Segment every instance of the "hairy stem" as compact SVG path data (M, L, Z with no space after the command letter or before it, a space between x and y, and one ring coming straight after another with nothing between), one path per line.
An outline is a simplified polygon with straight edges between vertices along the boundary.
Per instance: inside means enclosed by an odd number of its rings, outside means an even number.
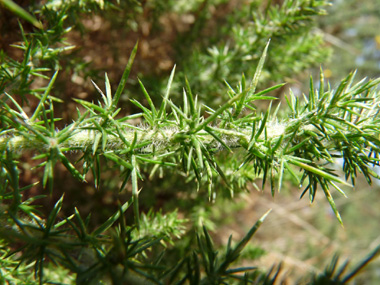
M127 142L133 142L135 135L137 139L136 146L142 145L141 151L145 152L149 152L171 148L175 148L179 144L179 140L187 140L187 133L177 127L165 127L158 130L146 129L142 128L132 129L128 127L121 134ZM13 152L19 152L25 150L33 150L46 149L57 145L57 141L53 138L48 139L49 144L34 136L16 135L11 134L6 136L0 137L0 151L7 149ZM61 148L69 150L85 150L93 146L97 136L102 133L96 130L83 129L75 132L63 142L58 145ZM252 129L248 128L237 130L211 127L215 132L219 134L223 143L229 147L238 147L247 144L250 140ZM106 150L122 150L127 147L117 132L107 133ZM221 143L217 141L214 137L205 131L201 131L197 133L198 139L206 146L219 149L223 148ZM276 123L267 124L267 139L278 137L284 134L285 128L284 124Z

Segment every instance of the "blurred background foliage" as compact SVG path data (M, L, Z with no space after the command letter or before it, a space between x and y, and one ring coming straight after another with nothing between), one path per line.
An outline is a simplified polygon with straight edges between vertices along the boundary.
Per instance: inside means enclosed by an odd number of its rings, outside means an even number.
M355 1L351 0L346 1L334 0L328 11L328 16L320 19L319 28L325 32L325 40L334 50L332 60L324 64L324 68L328 70L328 74L331 79L336 80L342 75L354 69L358 69L358 74L362 77L367 77L371 78L379 76L380 70L380 33L378 28L380 23L380 2L376 0Z
M227 99L225 80L232 86L236 85L243 72L248 77L253 75L266 42L271 39L268 55L260 81L260 89L284 82L289 83L275 94L281 99L290 88L301 94L305 89L304 82L322 66L332 85L357 67L360 76L376 77L380 75L380 0L344 1L320 1L246 0L127 0L123 1L83 0L62 1L48 0L44 1L14 1L41 22L43 30L20 18L5 7L5 1L0 1L0 91L26 98L20 102L27 113L39 103L31 95L37 98L43 93L41 86L45 86L55 69L61 70L54 87L54 95L61 104L56 104L55 113L63 119L56 126L62 127L70 123L77 115L73 98L97 101L98 96L90 81L99 82L106 71L112 85L118 83L133 47L138 40L139 48L127 89L121 99L122 115L135 113L138 109L128 102L132 98L144 99L137 78L142 81L155 102L161 102L171 69L177 65L177 74L173 83L175 99L180 100L186 76L200 101L216 108ZM335 220L327 204L315 202L311 207L306 200L295 201L294 186L290 177L284 191L273 200L269 191L257 192L255 182L257 178L249 170L229 182L241 192L235 201L222 199L214 204L208 204L206 192L194 193L195 185L183 176L160 173L152 179L148 179L149 169L141 172L145 175L144 189L140 196L141 211L149 214L150 209L172 212L176 209L192 221L188 226L200 229L204 225L211 231L218 245L226 244L229 235L233 233L235 239L241 238L264 209L274 209L243 256L240 263L252 265L249 260L258 258L262 267L268 269L276 262L283 261L284 273L292 283L309 273L317 273L329 263L334 253L338 252L343 259L350 258L355 264L379 243L380 239L377 223L380 213L376 203L379 197L376 184L369 190L359 185L349 195L349 203L342 198L336 200L346 226L343 230ZM113 213L119 200L127 201L127 193L117 193L120 183L114 170L105 166L102 170L101 184L96 188L90 175L86 184L80 183L66 173L64 168L57 166L55 188L53 194L43 199L41 211L48 215L57 200L65 193L62 215L71 216L75 205L84 217L91 213L90 227L95 228ZM37 164L27 152L22 158L20 184L27 185L39 181L41 174L30 169ZM380 279L379 263L373 262L365 273L357 278L359 284L370 284ZM57 270L51 266L45 274L61 274L51 279L70 284L75 279L63 269ZM20 267L16 274L2 271L2 275L13 274L14 280L33 280L29 269ZM24 192L24 200L46 192L39 186L34 186ZM195 235L190 235L181 241L184 251ZM219 161L229 160L220 153ZM72 159L79 158L74 152ZM228 161L232 166L237 161Z

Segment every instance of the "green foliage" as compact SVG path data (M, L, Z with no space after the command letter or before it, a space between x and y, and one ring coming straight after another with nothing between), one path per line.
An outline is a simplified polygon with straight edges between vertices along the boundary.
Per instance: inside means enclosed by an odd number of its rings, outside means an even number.
M42 28L42 24L26 11L18 5L11 0L2 0L1 3L3 5L14 13L21 18L25 19L26 20L31 23L38 28Z
M280 82L286 77L290 77L310 67L314 64L325 61L330 52L323 44L322 35L314 31L315 17L326 14L324 8L328 5L327 1L297 1L289 0L277 5L270 3L273 1L252 1L241 8L233 11L227 19L228 23L221 29L216 29L212 32L208 31L207 21L199 28L196 24L197 31L206 33L209 40L197 41L197 33L191 30L183 39L187 45L181 45L180 49L185 49L179 56L195 50L185 63L184 75L192 79L191 84L197 93L214 95L211 100L217 100L217 104L221 102L219 98L220 94L217 90L223 90L224 80L231 82L238 82L242 73L253 74L255 67L268 40L271 39L272 43L268 53L268 61L264 68L261 83ZM199 14L207 14L207 3Z
M313 284L345 284L351 280L359 271L371 261L379 255L380 251L380 247L378 246L350 272L345 275L344 274L347 269L348 261L347 261L342 265L338 268L338 256L336 255L333 259L331 263L325 270L322 274L318 275L313 278Z
M207 34L214 19L211 8L225 7L226 1L170 1L166 6L160 1L147 1L145 8L156 12L151 22L159 23L161 15L173 11L181 15L197 11L196 23L188 30L177 36L182 47L177 50L179 77L174 66L162 94L156 89L152 91L146 86L144 77L136 81L132 80L132 64L138 57L138 43L134 46L116 90L105 74L105 92L93 82L98 93L97 102L76 98L77 110L70 123L61 124L62 119L54 112L63 100L52 95L65 69L77 72L74 48L64 39L74 28L86 32L77 18L88 13L104 11L105 15L114 9L139 22L132 14L144 6L139 1L130 1L131 11L123 10L125 4L102 1L50 1L35 11L44 23L44 28L27 32L20 23L22 42L14 47L22 51L22 57L17 60L3 52L0 71L0 236L3 267L0 271L2 280L15 283L25 277L30 282L55 282L68 272L70 282L81 284L235 284L272 284L278 279L281 266L264 273L255 267L236 267L244 250L270 211L257 221L243 238L234 245L231 235L224 250L218 251L208 230L207 204L225 198L231 199L260 178L263 191L268 184L273 195L281 190L285 177L292 176L303 189L300 196L308 195L310 202L314 201L318 191L322 191L339 222L343 223L331 193L336 191L345 196L345 186L355 185L358 173L362 173L369 184L378 176L371 167L379 165L380 132L377 126L379 122L380 79L354 81L355 73L351 73L334 88L325 82L322 69L317 81L310 78L309 90L302 100L291 92L286 98L287 106L280 111L280 105L272 109L278 98L273 94L285 85L277 82L320 62L326 55L321 37L311 33L315 17L324 13L325 1L285 1L279 6L267 1L253 1L229 14L226 26L214 31L203 41L200 36ZM93 225L91 215L83 218L83 210L66 201L71 191L58 192L59 168L81 182L89 181L99 190L114 191L117 201L112 214ZM378 254L378 248L352 272L342 277L345 265L337 271L336 258L323 276L312 277L315 284L343 284L354 276ZM175 207L147 206L156 189L141 188L149 180L157 181L160 175L171 185L156 190L174 195L163 204L176 203ZM42 174L41 186L22 179L22 159L31 158ZM137 84L144 99L133 96L129 100L137 111L131 114L124 114L122 102L128 93L125 88L129 82ZM48 189L51 198L59 196L49 209L42 207L45 196L24 194L34 187ZM343 159L344 180L333 166L337 159ZM119 178L104 182L104 172L109 169ZM184 86L183 93L178 92L179 81ZM269 102L265 111L260 111L265 102ZM18 16L26 15L20 10L15 11ZM56 266L59 277L52 275ZM220 101L211 98L216 94L220 97ZM198 91L210 96L197 96ZM99 210L93 207L90 212L94 214ZM261 255L255 250L251 257ZM179 182L185 176L186 184Z

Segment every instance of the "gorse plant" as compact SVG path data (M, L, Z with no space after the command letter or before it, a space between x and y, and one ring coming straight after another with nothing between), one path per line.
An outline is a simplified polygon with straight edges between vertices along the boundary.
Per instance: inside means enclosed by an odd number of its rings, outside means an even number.
M255 73L255 63L260 57L263 49L270 38L272 43L267 62L263 69L263 74L260 83L277 82L282 82L284 78L294 75L316 63L324 61L330 55L330 50L323 45L323 35L315 29L313 22L315 17L327 13L324 8L328 5L328 1L310 1L281 1L281 7L269 1L253 1L236 9L229 15L228 22L223 28L217 30L216 34L211 34L210 40L199 43L196 39L199 34L191 30L183 40L189 44L179 45L181 58L187 52L191 54L184 63L184 75L192 79L191 86L198 93L207 92L213 94L219 90L223 90L224 84L223 80L230 82L238 82L242 73L251 74ZM208 34L207 22L203 20L204 27L194 26L202 33ZM207 10L203 9L203 13L207 18ZM197 62L201 63L204 67L199 68ZM206 48L207 52L198 52ZM233 9L237 7L229 7Z
M255 267L233 267L243 250L270 212L265 213L239 242L233 245L231 236L223 251L218 251L206 226L197 224L191 216L192 209L212 202L216 205L221 196L232 198L247 188L247 183L261 178L263 190L268 184L273 195L282 188L285 177L292 176L302 190L301 197L307 195L312 203L318 191L322 191L339 222L343 223L331 193L335 191L345 196L343 185L355 185L358 173L362 173L369 184L378 176L372 168L379 165L380 133L379 129L380 79L355 81L355 73L351 73L334 88L325 82L322 69L317 82L310 78L309 92L301 99L291 93L286 96L287 108L273 107L278 98L272 94L285 84L276 84L267 88L257 88L262 76L265 82L271 73L275 82L280 75L270 69L278 58L270 55L279 52L278 40L291 45L291 40L298 39L294 49L283 54L293 68L290 73L302 70L311 64L306 59L297 66L292 64L299 49L309 56L314 64L323 53L318 53L320 37L314 45L305 37L314 16L319 14L326 1L284 1L281 7L267 3L263 17L253 12L256 2L247 6L255 21L233 25L239 35L245 34L244 29L249 26L249 45L235 37L232 49L223 48L228 56L219 61L208 89L221 95L218 81L223 78L237 79L236 74L243 72L237 84L225 82L224 101L219 106L203 103L211 100L195 95L190 70L188 79L183 77L184 89L179 96L174 66L162 96L152 94L144 84L144 79L137 80L143 100L130 96L130 102L141 111L129 115L123 114L120 104L126 93L125 88L130 79L132 65L138 53L138 43L134 46L119 84L114 91L106 73L104 91L93 81L98 94L97 103L75 98L78 107L72 123L59 128L55 108L62 100L52 95L66 52L74 49L61 38L71 30L63 25L67 14L83 13L87 10L118 7L105 1L89 1L88 6L80 2L61 6L61 12L50 2L38 11L49 18L52 29L43 29L27 35L22 28L23 43L17 46L25 53L20 62L4 55L1 68L0 151L0 207L1 281L20 284L56 282L86 284L273 284L279 277L280 265L265 273ZM24 184L20 159L28 155L38 162L37 169L41 169L43 186L52 196L57 190L57 169L61 164L73 178L83 182L90 180L96 188L101 188L104 169L112 169L119 177L117 207L112 214L95 225L91 225L91 216L83 218L79 207L72 207L68 216L63 209L68 193L61 196L50 210L40 209L42 195L23 195L39 183ZM146 212L144 192L152 193L143 184L156 176L171 177L178 180L184 175L197 198L189 200L186 208L165 213L156 207ZM338 269L336 257L323 274L312 276L310 281L316 284L342 284L350 280L380 252L379 246L351 272L345 273L347 263ZM260 56L247 59L245 55L258 53L252 45L266 41ZM37 77L49 78L46 88L35 87ZM343 163L344 180L333 166L339 158ZM178 189L175 198L189 194L187 189ZM257 59L254 70L243 61ZM265 112L260 111L262 101L270 102ZM206 5L219 6L221 1L206 1ZM199 73L211 74L208 68L214 65L207 65ZM190 31L201 32L201 22ZM214 57L217 49L210 48L208 56ZM51 69L56 70L50 78L44 74ZM196 5L200 14L208 11ZM159 5L162 1L151 1L152 6ZM226 63L233 62L229 71ZM269 69L264 69L269 58ZM219 73L221 68L228 71Z

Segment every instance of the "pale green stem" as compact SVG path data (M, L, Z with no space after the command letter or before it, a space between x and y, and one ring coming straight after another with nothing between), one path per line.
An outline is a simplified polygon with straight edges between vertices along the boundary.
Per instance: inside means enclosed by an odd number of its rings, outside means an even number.
M158 131L149 129L129 129L121 133L127 142L132 142L136 132L137 140L137 145L149 143L140 150L144 152L149 152L153 151L153 146L157 150L161 150L175 147L179 144L176 135L180 134L181 130L175 127L167 127ZM7 149L13 152L21 152L28 149L38 150L50 148L57 145L57 139L53 138L49 140L49 145L33 136L27 137L19 135L13 136L9 134L0 138L0 151ZM60 148L64 148L70 150L85 150L92 147L99 132L92 130L80 130L73 133L69 138L59 145ZM213 127L214 132L216 132L227 146L232 147L236 147L249 142L251 135L251 129L242 129L238 130L224 129ZM105 151L110 150L121 150L127 148L125 144L119 137L116 132L113 134L108 134L105 146ZM201 143L212 148L222 148L221 144L212 136L203 130L195 134ZM271 125L268 123L267 130L268 139L278 137L284 133L285 129L283 124L275 123ZM59 138L59 132L56 137Z

